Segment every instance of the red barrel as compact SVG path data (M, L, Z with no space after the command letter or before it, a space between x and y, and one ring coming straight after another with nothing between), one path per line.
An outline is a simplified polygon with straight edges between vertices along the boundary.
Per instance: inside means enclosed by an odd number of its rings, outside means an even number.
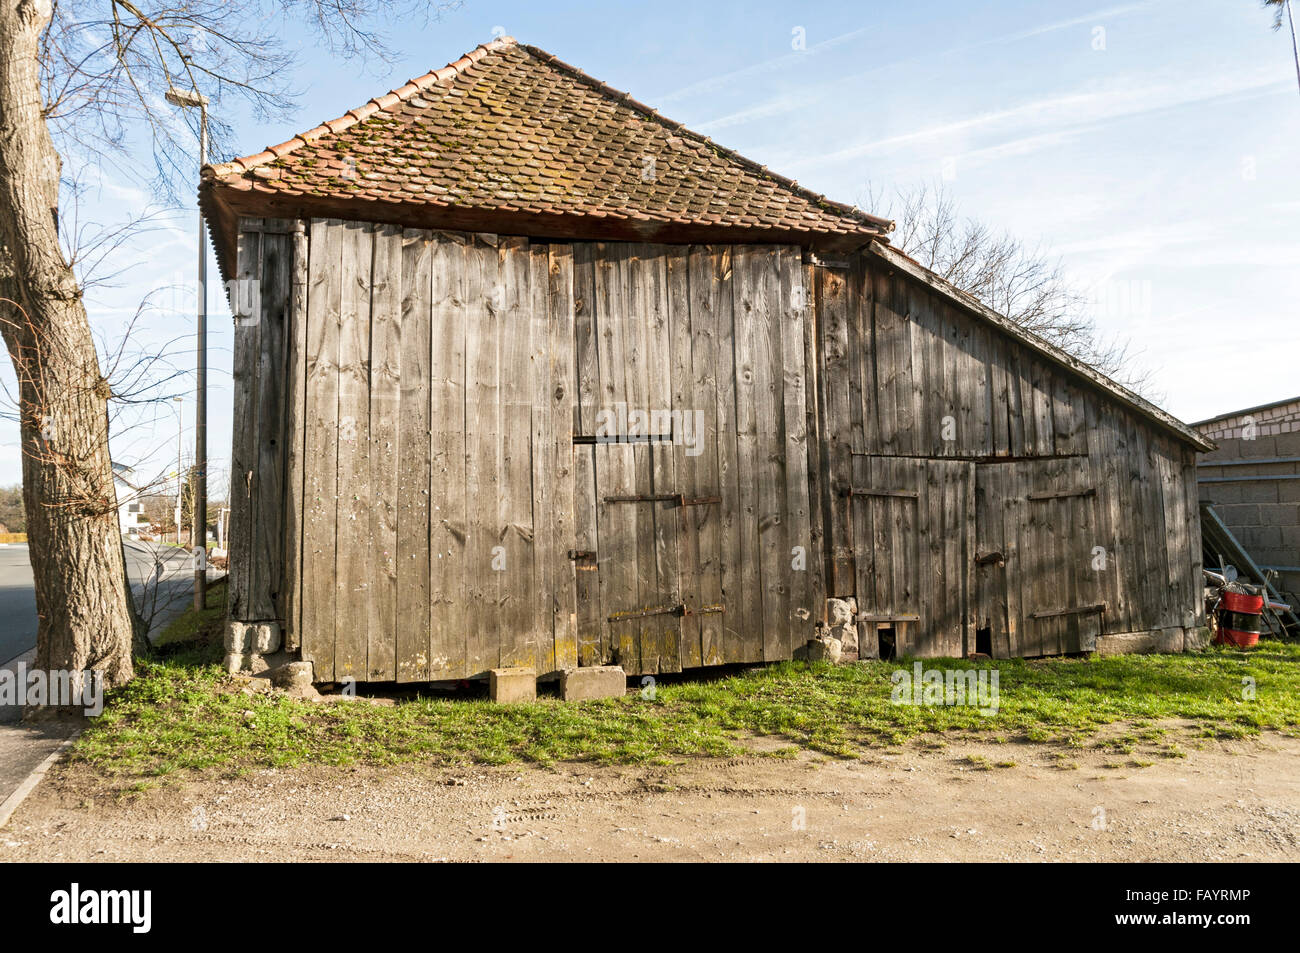
M1240 648L1248 648L1256 645L1262 631L1262 612L1264 601L1263 595L1246 592L1225 590L1222 595L1218 611L1218 622L1215 643L1231 645Z

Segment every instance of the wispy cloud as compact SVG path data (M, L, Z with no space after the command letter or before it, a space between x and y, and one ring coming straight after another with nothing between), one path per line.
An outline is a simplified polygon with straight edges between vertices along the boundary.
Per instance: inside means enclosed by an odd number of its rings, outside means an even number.
M804 87L795 92L788 92L741 110L694 125L698 131L711 131L766 119L807 109L811 103L835 95L842 95L846 87L875 75L890 73L906 65L945 57L989 46L1011 43L1081 26L1144 12L1157 5L1161 0L1148 1L1103 9L1089 14L985 39L918 56L908 57L843 76L834 80ZM774 69L797 64L806 53L782 57L742 70L712 78L675 92L670 98L684 98L697 92L711 92L734 81ZM865 32L859 29L816 47L819 51L837 46Z
M685 100L695 96L711 93L745 79L785 69L806 62L808 58L844 45L871 32L867 26L837 36L797 51L756 63L750 66L706 78L658 97L659 104Z
M788 168L811 168L931 145L943 145L949 154L994 157L1021 154L1058 143L1105 123L1184 106L1218 100L1230 101L1244 96L1277 94L1289 88L1290 75L1280 67L1258 68L1233 75L1206 75L1135 85L1126 77L1099 89L1062 94L859 143L816 156L795 156L782 165ZM991 137L997 141L973 147L968 143L976 136Z

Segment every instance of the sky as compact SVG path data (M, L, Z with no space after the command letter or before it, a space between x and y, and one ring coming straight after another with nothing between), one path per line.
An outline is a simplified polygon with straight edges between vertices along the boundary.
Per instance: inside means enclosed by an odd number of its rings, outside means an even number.
M285 23L283 41L300 53L289 83L299 94L291 117L261 121L236 102L213 104L235 129L236 155L252 154L352 108L503 33L540 47L717 141L834 199L871 207L872 196L893 188L942 183L963 214L1059 256L1068 277L1085 291L1102 336L1128 339L1158 404L1187 422L1300 394L1300 98L1289 33L1271 30L1271 15L1253 0L1151 0L1129 3L1081 2L777 3L771 2L493 3L469 0L433 22L388 24L392 60L339 64L304 29ZM88 288L86 302L105 353L115 352L144 298L152 305L131 329L129 352L165 353L180 375L162 391L185 399L126 409L115 422L113 459L137 468L144 483L176 470L177 445L192 447L197 214L193 208L169 208L151 183L124 170L153 167L139 148L129 160L84 170L80 218L111 227L150 207L162 209L152 227L114 252L115 283ZM231 434L231 319L214 276L209 305L209 442L213 498L224 492ZM17 423L0 418L0 487L21 481ZM12 388L12 371L4 361L0 378Z

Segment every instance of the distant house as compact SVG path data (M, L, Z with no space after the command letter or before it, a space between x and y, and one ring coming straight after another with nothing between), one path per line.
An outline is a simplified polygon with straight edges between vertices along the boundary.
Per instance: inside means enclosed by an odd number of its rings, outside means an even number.
M143 491L137 484L133 469L123 464L112 463L120 530L123 536L134 538L141 532L149 530L150 523L143 511L142 497Z

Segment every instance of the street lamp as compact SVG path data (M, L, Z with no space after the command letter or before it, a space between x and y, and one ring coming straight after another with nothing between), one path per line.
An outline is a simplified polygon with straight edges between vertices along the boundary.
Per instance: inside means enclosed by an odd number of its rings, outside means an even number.
M172 399L176 404L178 419L177 449L178 453L176 474L177 482L177 491L175 511L175 521L177 537L176 544L180 545L181 524L182 518L183 483L183 452L182 448L183 434L183 397L177 396Z
M199 208L198 245L197 363L197 395L195 452L194 524L193 547L196 554L194 581L194 608L200 612L206 605L206 511L207 494L206 473L206 335L207 261L203 212ZM181 108L198 108L200 112L200 131L199 170L207 163L207 107L210 99L195 90L181 90L171 87L165 95L166 102Z

